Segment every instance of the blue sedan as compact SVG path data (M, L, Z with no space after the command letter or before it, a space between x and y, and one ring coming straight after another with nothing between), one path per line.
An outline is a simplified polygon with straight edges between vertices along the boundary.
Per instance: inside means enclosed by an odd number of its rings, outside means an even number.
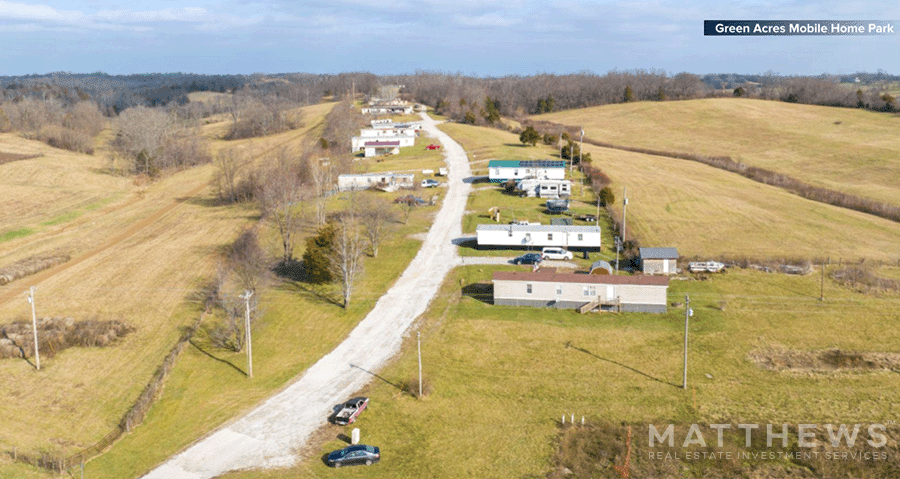
M327 458L328 464L336 468L346 465L357 465L362 464L369 465L380 461L380 451L378 447L365 445L353 445L343 449L331 452Z

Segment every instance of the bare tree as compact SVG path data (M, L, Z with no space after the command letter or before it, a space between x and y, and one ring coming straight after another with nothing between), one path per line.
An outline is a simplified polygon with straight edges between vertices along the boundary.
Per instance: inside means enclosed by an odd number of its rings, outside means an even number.
M370 196L364 196L360 195L357 199L355 206L358 212L358 217L373 257L377 257L379 246L391 231L393 223L397 221L397 216L393 207L389 202L383 199Z
M259 190L256 194L264 217L268 219L277 230L283 246L283 263L289 263L293 258L293 251L295 236L302 222L302 201L311 196L310 188L304 184L304 172L305 168L301 166L301 162L297 160L284 149L279 149L269 167L261 173L258 185Z
M226 202L234 202L238 201L237 181L238 174L246 167L249 162L248 158L235 148L228 148L220 151L217 156L215 161L216 173L216 182L220 199Z
M327 196L333 186L335 169L333 163L328 159L322 159L313 157L309 159L309 169L312 182L315 189L315 225L320 226L326 222L326 204Z
M349 307L355 282L362 273L363 268L364 242L360 232L359 222L354 212L350 210L341 214L335 226L335 234L331 253L329 257L332 273L335 279L339 281L341 285L343 300L343 305L345 309Z

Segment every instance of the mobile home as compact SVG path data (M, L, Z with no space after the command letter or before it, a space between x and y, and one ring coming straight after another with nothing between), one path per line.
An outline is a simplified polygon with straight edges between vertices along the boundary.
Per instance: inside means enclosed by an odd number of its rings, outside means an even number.
M504 182L512 179L518 182L524 179L544 179L565 180L565 161L557 160L491 160L488 165L490 181L495 183Z
M500 271L494 272L492 277L494 300L494 305L511 306L550 307L564 309L583 308L587 309L596 308L627 312L665 313L667 306L667 291L669 279L663 276L620 276L546 272L539 270L535 272L523 272Z
M549 225L529 225L511 224L507 225L495 224L482 224L477 226L476 231L477 243L479 247L499 246L504 247L537 247L556 246L566 248L589 249L599 249L601 245L601 229L597 226Z

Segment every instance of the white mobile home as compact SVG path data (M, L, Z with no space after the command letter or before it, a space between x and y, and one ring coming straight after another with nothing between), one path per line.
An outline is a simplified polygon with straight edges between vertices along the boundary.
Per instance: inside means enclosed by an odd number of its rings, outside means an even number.
M411 127L407 127L393 126L395 127L383 128L365 128L360 130L360 137L368 138L408 136L417 136L417 130Z
M572 181L566 180L531 179L525 179L518 183L517 188L525 193L529 197L553 198L566 197L571 196Z
M352 151L357 152L369 147L390 146L385 143L391 143L391 147L403 147L414 146L416 136L394 136L392 137L353 137L351 141Z
M565 309L600 307L598 308L630 312L666 313L667 304L667 290L669 279L664 276L631 276L576 274L563 274L538 270L537 272L518 272L500 271L494 272L492 277L494 301L494 305L513 306L550 307Z
M518 181L525 179L546 179L565 180L565 161L557 160L491 160L488 165L489 173L489 178L491 182L504 182L512 179Z
M601 229L597 226L548 225L482 224L477 226L476 231L477 243L479 247L501 246L506 247L535 247L556 246L566 248L589 249L599 249L601 245Z
M390 185L398 187L414 187L414 174L401 174L390 172L385 173L351 174L338 175L338 187L340 191L359 190L371 188L377 185Z

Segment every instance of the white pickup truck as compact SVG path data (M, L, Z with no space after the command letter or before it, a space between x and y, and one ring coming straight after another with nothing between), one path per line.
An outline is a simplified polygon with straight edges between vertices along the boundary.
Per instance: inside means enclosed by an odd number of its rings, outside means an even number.
M334 424L343 425L347 425L353 423L359 415L367 406L369 399L366 397L356 397L346 402L332 415L331 420Z

